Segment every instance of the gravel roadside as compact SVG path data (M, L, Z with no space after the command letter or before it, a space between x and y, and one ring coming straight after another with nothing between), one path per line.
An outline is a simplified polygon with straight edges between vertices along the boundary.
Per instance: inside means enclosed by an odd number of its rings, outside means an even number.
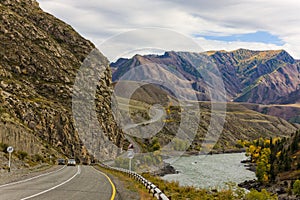
M64 167L62 166L45 164L42 164L29 168L14 169L9 172L6 170L0 170L0 186L4 184L24 180L30 178L49 172L57 170L60 168Z

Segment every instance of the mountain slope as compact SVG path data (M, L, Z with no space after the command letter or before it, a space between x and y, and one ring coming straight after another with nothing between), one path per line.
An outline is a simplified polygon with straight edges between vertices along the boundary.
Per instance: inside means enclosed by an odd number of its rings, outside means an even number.
M271 163L273 168L274 178L277 178L278 181L287 180L293 180L300 179L300 132L298 129L298 131L292 134L291 138L285 138L278 142L276 145L272 146L272 154L273 158Z
M284 104L280 105L280 104L267 105L257 104L245 103L241 103L241 105L242 105L249 109L259 112L263 114L279 117L284 119L292 123L300 123L300 105L298 104Z
M94 47L92 43L84 39L68 25L53 16L42 11L35 0L25 0L21 1L3 0L0 4L1 15L0 26L0 105L0 142L13 145L16 149L32 153L41 153L45 156L50 153L48 149L53 148L57 152L80 159L89 158L89 153L75 128L72 113L72 89L76 75L84 59ZM107 59L100 55L106 68L102 75L99 85L101 89L100 96L96 101L104 107L98 109L98 119L106 135L118 146L122 145L123 136L113 119L110 108L111 80L111 75ZM113 156L106 153L104 147L101 157Z
M209 77L213 78L212 74L216 74L215 71L210 71L209 65L213 65L217 67L221 75L227 94L227 101L246 102L265 104L286 102L289 95L293 97L289 103L294 103L299 102L300 98L297 94L300 82L300 62L293 59L285 50L267 51L254 51L243 49L239 49L231 52L221 51L199 53L181 52L166 52L163 56L153 55L147 55L143 56L137 55L130 59L120 59L116 62L111 64L113 71L113 81L117 81L129 70L141 65L147 65L167 66L177 70L189 83L193 87L194 91L185 92L188 93L195 92L200 100L206 100L210 99L209 92L214 90L213 86L207 82ZM159 67L146 72L154 76ZM174 83L181 82L180 78L171 78ZM206 73L207 70L211 72L208 76ZM208 69L205 71L204 68Z
M213 144L203 144L205 138L209 136L208 131L212 128L217 128L211 125L212 110L212 106L210 102L202 102L188 101L179 103L174 97L157 85L152 85L148 84L139 87L132 95L129 102L129 109L124 105L128 103L125 99L118 97L119 107L125 123L141 123L147 121L151 118L150 114L152 105L161 105L165 111L165 115L161 120L165 123L162 128L160 123L154 124L145 124L141 128L145 128L140 134L146 134L147 131L146 126L150 129L152 134L156 133L152 138L134 138L145 152L157 139L161 146L166 146L179 131L190 132L193 122L197 121L197 115L201 119L197 125L198 127L191 137L192 141L192 145L188 150L192 152L202 150ZM292 124L283 119L276 117L263 114L249 109L245 106L238 103L228 102L226 106L225 122L222 130L217 133L221 135L214 135L210 142L217 141L216 150L221 151L235 148L237 140L246 140L251 141L261 137L266 138L279 136L280 137L288 137L294 132L300 128L300 124ZM222 108L224 103L215 104L215 113L222 112L222 110L216 108ZM127 82L122 82L127 88L139 83ZM189 112L188 121L182 118L185 115L184 112ZM128 117L127 113L134 122L126 121ZM184 146L185 142L181 141L180 145ZM134 133L139 133L140 128L136 130ZM221 124L221 119L218 120Z

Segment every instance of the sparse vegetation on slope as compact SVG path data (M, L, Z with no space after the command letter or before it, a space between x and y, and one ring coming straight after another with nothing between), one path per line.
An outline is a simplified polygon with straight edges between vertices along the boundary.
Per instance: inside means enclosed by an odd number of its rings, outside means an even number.
M34 0L24 0L20 1L8 0L1 0L0 5L0 39L1 43L0 48L0 142L13 146L17 152L27 152L29 156L20 153L20 161L37 154L43 157L56 156L63 154L70 157L74 157L78 160L88 159L89 155L85 146L75 129L72 113L72 97L74 80L83 61L94 47L92 43L83 38L70 26L39 8L38 3ZM99 83L99 89L96 103L102 107L97 107L99 123L111 141L117 145L121 146L123 141L122 132L117 128L116 124L112 119L112 113L110 107L111 95L111 75L107 59L101 55L105 68L102 78Z
M282 137L289 136L298 129L300 125L292 124L282 119L275 117L262 114L248 109L244 106L237 103L227 103L227 108L226 112L224 128L217 144L213 146L215 151L222 152L229 149L244 149L236 146L236 140L246 140L250 141L262 137L266 138L279 136ZM174 137L182 120L181 115L182 109L187 109L180 106L173 98L169 97L167 93L159 93L165 95L163 99L169 100L162 103L159 99L147 99L147 102L143 102L142 96L137 92L132 95L132 101L129 105L131 115L130 115L134 122L139 123L150 119L149 110L153 104L161 104L166 112L162 120L164 123L164 127L154 136L156 137L141 139L143 138L134 138L139 145L141 146L144 152L153 151L152 147L155 140L158 140L161 147L169 143ZM210 102L188 102L190 107L186 108L193 111L190 116L200 116L200 121L197 133L193 139L192 145L190 142L177 138L173 141L174 145L173 146L175 151L183 151L187 148L189 152L194 152L196 153L205 148L211 149L212 147L202 144L210 124L211 116L211 106ZM120 106L121 114L127 112L123 108L125 100L120 99ZM193 109L197 104L200 108L198 113L197 109ZM162 89L156 88L154 91L157 93Z
M298 195L298 185L300 177L300 131L296 131L290 138L277 138L263 139L255 140L252 145L250 145L247 151L248 155L251 156L251 161L256 163L256 174L259 182L270 191L278 193L280 198L284 199L287 195L291 196L294 192L294 195Z

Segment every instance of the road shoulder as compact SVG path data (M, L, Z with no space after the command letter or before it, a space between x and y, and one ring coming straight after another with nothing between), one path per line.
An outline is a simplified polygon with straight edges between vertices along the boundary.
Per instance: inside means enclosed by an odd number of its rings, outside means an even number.
M98 170L99 170L104 173L107 174L114 184L116 188L116 198L114 199L121 199L140 200L141 198L140 194L139 192L135 185L134 186L133 180L128 180L130 179L127 177L123 176L125 177L120 176L115 173L111 172L101 169L97 166L93 166Z
M20 181L34 177L39 175L57 170L64 166L43 164L30 168L25 168L13 170L10 172L5 171L0 173L0 185L8 184L9 183Z

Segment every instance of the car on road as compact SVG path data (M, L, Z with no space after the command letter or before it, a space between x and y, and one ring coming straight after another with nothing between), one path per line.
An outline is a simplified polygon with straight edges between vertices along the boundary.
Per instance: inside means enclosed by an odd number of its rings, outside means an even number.
M65 165L66 164L66 160L61 158L57 160L58 165Z
M76 166L76 162L75 159L68 159L67 165L70 166Z

